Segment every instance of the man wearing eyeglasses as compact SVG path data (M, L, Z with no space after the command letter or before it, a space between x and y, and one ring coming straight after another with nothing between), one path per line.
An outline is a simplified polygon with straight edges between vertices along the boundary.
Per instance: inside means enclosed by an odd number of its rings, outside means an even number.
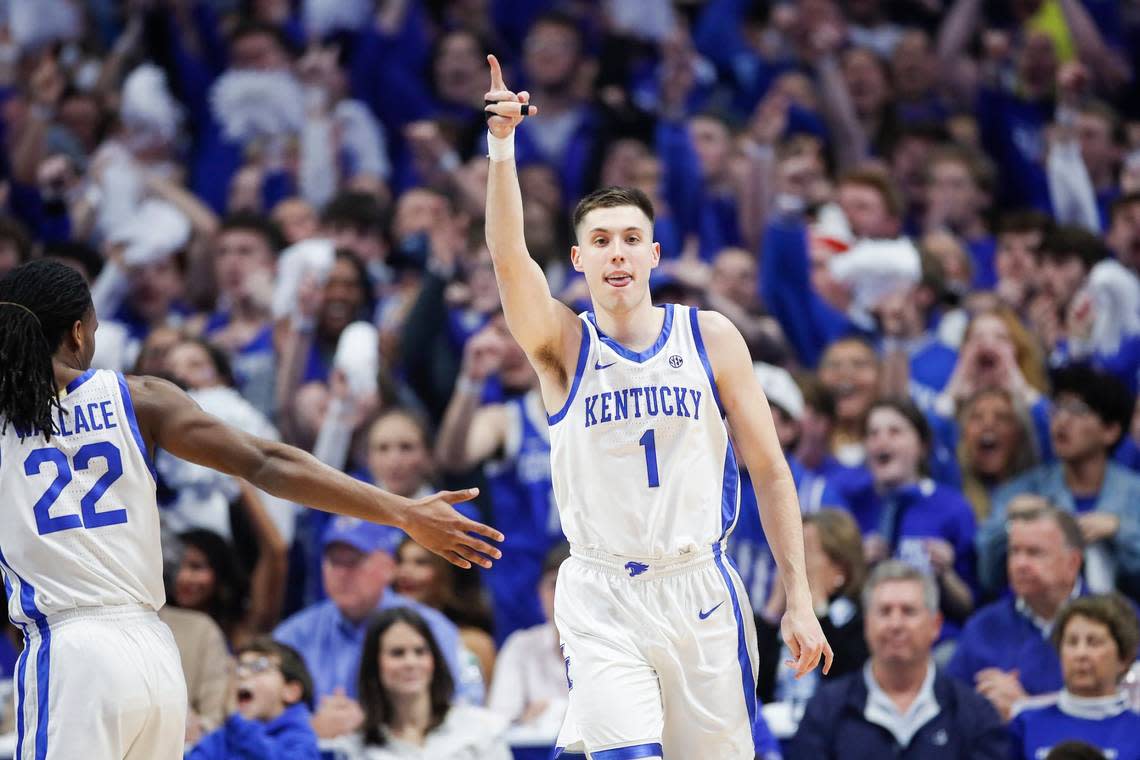
M235 675L235 694L236 710L220 729L206 736L187 756L188 760L227 760L231 758L289 758L293 760L317 760L319 753L316 735L310 725L313 690L311 677L300 655L293 648L264 637L255 640L238 651Z
M1028 493L1043 497L1052 504L1075 515L1085 542L1085 580L1091 592L1102 593L1117 587L1135 598L1140 594L1140 476L1109 460L1112 452L1128 428L1133 411L1133 396L1119 381L1107 373L1076 365L1054 372L1050 417L1050 438L1058 461L1041 465L994 491L991 515L978 534L979 577L985 591L998 596L1006 587L1007 519L1008 503L1019 494Z

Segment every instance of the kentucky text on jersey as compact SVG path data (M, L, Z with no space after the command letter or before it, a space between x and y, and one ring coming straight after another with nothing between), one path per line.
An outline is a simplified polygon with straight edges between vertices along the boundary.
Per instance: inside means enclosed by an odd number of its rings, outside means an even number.
M57 415L57 429L55 434L64 437L95 431L109 430L116 429L115 413L112 400L73 405L70 413L65 409ZM20 438L25 438L27 434L20 434Z
M589 395L584 397L585 427L601 424L645 417L672 416L689 418L699 420L700 404L703 392L692 388L677 386L641 386Z

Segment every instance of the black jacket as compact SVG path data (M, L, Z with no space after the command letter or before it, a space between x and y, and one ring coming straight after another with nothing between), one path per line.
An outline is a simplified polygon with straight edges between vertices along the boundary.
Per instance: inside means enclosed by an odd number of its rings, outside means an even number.
M785 756L785 760L884 760L893 758L911 760L1009 760L1008 734L997 713L985 698L940 672L936 673L933 689L941 711L919 730L906 747L900 747L891 733L879 725L867 721L864 716L868 693L861 670L821 686L809 703L797 732Z

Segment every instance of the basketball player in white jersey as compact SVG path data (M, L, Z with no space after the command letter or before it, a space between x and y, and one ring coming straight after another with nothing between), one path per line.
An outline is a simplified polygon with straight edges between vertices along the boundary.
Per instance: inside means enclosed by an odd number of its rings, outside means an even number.
M823 656L825 672L833 656L813 611L804 569L802 528L794 483L781 451L768 406L741 335L723 315L673 305L653 306L649 296L649 274L659 261L650 201L636 189L610 188L590 194L577 206L573 221L578 244L570 252L574 268L585 275L594 310L578 317L552 296L540 266L529 257L524 241L522 200L514 162L513 132L523 118L537 113L526 92L509 92L496 59L490 55L491 89L486 95L490 154L486 231L509 327L538 372L549 417L553 481L562 524L573 554L559 573L555 610L570 687L570 705L558 743L561 752L608 760L631 758L750 760L754 757L756 642L749 601L723 550L738 510L738 475L726 422L763 498L762 520L787 592L788 604L782 627L799 676L813 669Z
M441 493L413 501L370 487L328 467L298 449L252 437L201 411L184 392L164 380L91 370L97 323L86 282L72 269L51 261L36 261L12 271L0 281L0 562L9 601L9 618L24 631L25 646L16 666L17 760L135 760L164 760L182 757L187 690L172 635L155 613L165 602L152 454L156 448L248 481L271 494L326 510L401 527L420 543L462 567L487 566L500 552L469 532L501 541L499 532L462 517L450 505L473 497L475 490Z

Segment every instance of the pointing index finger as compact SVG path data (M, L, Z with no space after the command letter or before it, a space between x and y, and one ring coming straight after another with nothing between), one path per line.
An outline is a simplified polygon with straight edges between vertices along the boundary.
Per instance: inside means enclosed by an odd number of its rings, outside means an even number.
M493 54L488 54L487 60L490 67L491 79L491 90L505 90L507 89L503 79L501 67L497 59Z

